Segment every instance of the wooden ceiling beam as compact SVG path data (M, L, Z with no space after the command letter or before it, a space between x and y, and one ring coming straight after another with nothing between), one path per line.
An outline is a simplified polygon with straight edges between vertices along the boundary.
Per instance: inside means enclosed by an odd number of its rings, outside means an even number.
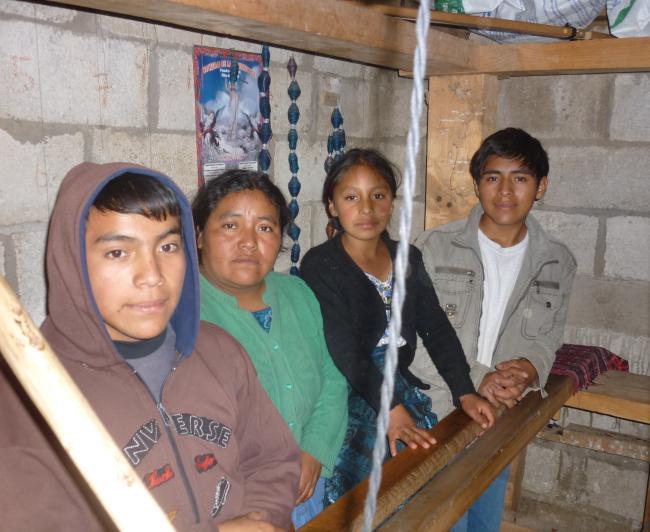
M415 41L415 24L382 14L363 4L342 0L303 0L292 2L282 0L61 0L60 4L179 26L195 30L226 35L331 57L399 70L411 71ZM650 37L548 43L484 44L459 38L431 27L429 34L426 77L453 74L489 74L507 76L650 71Z
M201 31L226 35L302 51L394 69L412 70L415 44L414 25L410 22L388 17L364 6L343 0L303 0L292 2L283 0L61 0L60 4L144 19L148 21L166 23ZM466 71L478 44L433 29L429 32L427 71L438 73Z
M619 72L633 72L650 71L650 37L632 38L548 43L492 44L479 46L476 54L472 57L471 70L474 73L514 76ZM460 70L459 74L467 72Z

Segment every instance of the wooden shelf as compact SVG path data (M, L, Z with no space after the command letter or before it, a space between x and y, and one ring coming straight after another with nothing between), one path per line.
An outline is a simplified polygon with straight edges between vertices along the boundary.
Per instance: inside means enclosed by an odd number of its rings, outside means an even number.
M399 70L412 71L415 43L415 24L374 11L373 7L343 0L303 0L299 2L286 0L112 0L63 0L60 4L143 19L151 22L170 24L205 32L221 34L326 56ZM604 39L589 41L521 44L485 45L453 36L431 27L428 40L427 76L454 74L489 74L515 76L545 74L650 71L650 38Z

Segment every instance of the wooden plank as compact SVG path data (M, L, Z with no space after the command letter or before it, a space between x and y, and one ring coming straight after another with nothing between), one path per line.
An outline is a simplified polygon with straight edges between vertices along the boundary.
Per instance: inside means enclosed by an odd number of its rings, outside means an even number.
M216 33L332 57L396 69L412 70L415 45L414 25L409 22L389 17L358 4L341 0L303 0L296 2L281 0L62 0L61 4L141 18L149 21L166 23L211 33ZM428 38L427 71L442 73L452 70L467 70L470 59L478 44L432 29Z
M650 37L547 43L497 44L480 46L470 65L471 72L505 76L514 76L616 72L635 72L650 71Z
M499 31L559 39L568 39L572 37L578 40L596 38L612 38L609 34L587 31L582 29L548 24L532 23L523 21L446 12L431 10L430 19L432 24L440 24L473 29ZM408 20L417 20L418 9L383 5L373 5L373 9L378 12ZM572 34L575 28L575 35Z
M525 467L526 449L524 448L515 458L511 463L511 467L507 484L504 505L504 510L515 512L518 510L519 503L521 496L521 488Z
M382 480L378 494L375 525L381 522L398 508L403 501L412 495L469 443L474 440L482 429L460 410L456 409L429 431L437 440L437 444L428 450L422 449L415 450L405 449L383 466ZM369 482L364 481L300 529L301 532L331 530L343 531L350 530L360 530L363 522L363 510Z
M650 462L650 443L646 440L629 435L614 432L575 424L569 424L566 428L547 427L538 433L537 437L544 440L563 444L626 457L647 462Z
M383 532L420 531L447 531L496 477L500 472L528 443L572 393L573 384L569 378L552 375L549 379L546 388L550 396L543 400L538 392L528 394L520 404L506 412L494 427L461 453L456 459L415 495L403 509L392 517L379 529Z
M415 28L413 23L384 15L360 4L343 0L302 0L296 3L285 0L141 0L62 0L59 4L143 19L147 21L170 24L201 31L221 34L307 52L394 69L411 70L415 45ZM566 42L481 45L432 28L428 36L427 76L447 74L488 74L513 76L543 74L650 71L650 37Z
M616 371L610 371L599 376L588 390L579 392L568 400L565 406L571 407L643 423L650 424L650 376L639 375Z
M650 532L650 475L648 475L648 483L645 492L645 510L643 513L643 525L640 529L644 532Z
M81 474L119 530L128 531L154 530L172 531L173 527L150 493L145 487L88 402L39 331L4 278L0 275L0 352L29 397L38 409Z
M496 126L496 116L497 80L494 76L476 75L460 75L456 76L438 76L429 79L428 107L427 171L425 228L430 228L466 217L471 209L478 201L474 192L473 181L469 173L469 164L471 157L485 137L494 131Z

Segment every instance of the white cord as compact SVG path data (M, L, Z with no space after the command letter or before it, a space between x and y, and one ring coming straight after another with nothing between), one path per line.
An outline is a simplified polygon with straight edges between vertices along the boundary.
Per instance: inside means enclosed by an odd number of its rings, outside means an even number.
M397 342L401 329L401 315L405 294L405 272L408 261L409 237L412 218L412 201L416 179L416 158L419 148L419 122L424 102L423 81L425 73L427 46L427 37L430 21L430 5L428 1L421 0L416 21L416 36L417 40L414 58L413 79L413 87L410 104L410 125L407 137L407 149L405 165L403 201L400 218L399 245L394 266L394 284L392 300L391 318L389 326L389 344L385 359L384 378L381 389L381 407L377 420L377 430L373 458L373 465L369 481L369 487L364 510L364 532L372 531L372 523L376 509L377 494L381 480L382 464L386 451L386 436L388 425L390 405L393 397L394 377L397 364Z

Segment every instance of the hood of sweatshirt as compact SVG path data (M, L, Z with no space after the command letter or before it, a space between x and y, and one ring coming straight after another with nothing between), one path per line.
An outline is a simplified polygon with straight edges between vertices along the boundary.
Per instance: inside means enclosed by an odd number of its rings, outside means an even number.
M123 362L114 347L92 293L86 263L85 234L88 212L98 194L109 182L125 173L141 174L154 177L174 192L180 205L183 243L186 260L186 271L180 299L170 322L176 334L176 350L183 356L189 356L194 348L198 332L200 317L199 276L195 238L190 203L178 187L168 176L138 165L122 163L97 164L85 162L71 169L62 182L50 221L47 243L46 260L48 316L42 326L43 333L59 356L95 367L105 367Z

